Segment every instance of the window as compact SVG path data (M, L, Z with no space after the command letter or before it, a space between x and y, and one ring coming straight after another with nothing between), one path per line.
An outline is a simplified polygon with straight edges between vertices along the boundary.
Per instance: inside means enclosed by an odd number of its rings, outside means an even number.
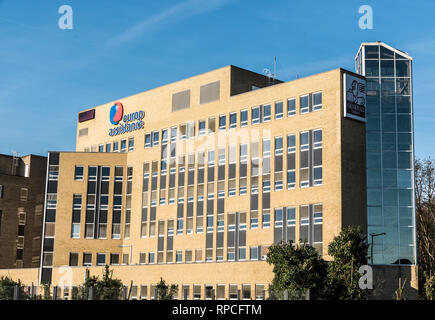
M237 113L230 113L230 129L236 128L237 126Z
M317 185L321 185L322 183L322 130L320 129L318 130L314 130L313 133L313 182L315 186Z
M219 130L221 131L226 130L226 115L220 115L219 118Z
M189 138L193 138L195 135L195 122L188 122L186 125L187 135L188 140Z
M148 263L150 264L154 264L155 262L155 253L153 252L149 252L148 257Z
M119 151L124 152L126 151L126 140L121 140L121 150Z
M48 170L48 180L57 181L58 179L59 170L59 166L57 165L50 165ZM26 168L28 168L28 165L26 165Z
M209 133L215 133L216 131L216 125L215 121L216 122L214 117L210 117L208 120L208 127Z
M145 135L145 148L150 148L152 143L151 135L152 134L148 133L146 134Z
M255 210L250 212L250 229L257 229L258 227L258 211Z
M97 253L97 266L101 266L106 264L106 254L102 253Z
M98 148L98 152L104 152L104 144L100 144Z
M111 152L111 143L107 143L106 146L106 152Z
M164 129L163 131L162 129L162 145L163 145L167 144L168 140L168 129Z
M243 300L250 300L251 298L251 286L246 284L242 285L242 290Z
M80 238L80 223L72 223L71 236L71 238L76 239Z
M78 266L78 253L70 253L69 264L69 266Z
M199 123L199 136L204 136L206 133L206 121L204 120L200 120Z
M284 118L283 117L283 103L281 100L280 102L276 102L275 105L275 118L276 120Z
M261 123L260 122L260 108L259 106L257 107L253 107L251 113L251 119L252 125Z
M263 122L267 122L271 120L271 105L269 104L267 105L263 105L262 108L262 117Z
M201 298L201 285L195 285L194 283L193 288L193 299L196 300L200 300Z
M132 137L128 139L128 148L129 152L133 151L134 149L134 138Z
M177 138L177 127L172 127L171 130L170 134L170 138L171 142L175 142Z
M119 265L119 254L110 254L110 265Z
M262 219L263 217L262 226L264 228L269 228L270 226L270 210L268 209L263 209L263 214Z
M248 110L242 110L240 113L240 127L244 127L247 126L248 122Z
M119 147L119 143L120 142L116 141L114 142L113 143L113 152L118 152Z
M309 111L309 95L305 95L300 97L300 112L301 114L308 113Z
M290 117L295 115L296 113L296 102L295 98L289 98L287 101L287 116Z
M74 180L78 181L83 180L84 172L84 167L82 166L75 166Z
M237 285L235 284L230 284L229 287L229 299L232 300L237 300L239 298L239 294Z
M275 227L283 227L283 210L282 208L279 208L275 209Z
M287 189L291 189L295 188L295 160L296 156L295 152L296 152L295 142L296 136L293 134L291 134L287 136Z
M141 251L139 258L139 263L141 264L145 264L146 262L146 253L142 252Z
M90 253L83 253L83 266L91 266L92 264L92 254Z
M152 134L152 146L158 146L159 144L159 131L154 131Z
M315 93L312 95L313 99L313 111L316 111L322 109L322 93L320 92L316 93Z
M176 251L176 263L182 263L182 251Z
M258 246L253 246L255 247L250 247L250 260L258 260Z

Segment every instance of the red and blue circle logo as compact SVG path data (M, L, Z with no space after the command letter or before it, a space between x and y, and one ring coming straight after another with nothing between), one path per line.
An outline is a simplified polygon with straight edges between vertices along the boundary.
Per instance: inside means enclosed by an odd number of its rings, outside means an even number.
M123 116L123 105L119 102L117 102L111 107L110 112L110 121L113 125L117 125L121 120Z

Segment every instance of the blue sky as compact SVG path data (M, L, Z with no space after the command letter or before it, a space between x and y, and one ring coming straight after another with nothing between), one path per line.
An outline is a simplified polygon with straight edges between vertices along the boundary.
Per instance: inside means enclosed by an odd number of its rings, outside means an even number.
M299 1L189 0L171 1L115 0L36 1L0 0L0 110L3 120L0 126L0 153L10 154L15 150L21 155L30 153L44 155L50 150L74 150L77 113L81 110L227 65L232 64L261 73L264 68L273 68L273 57L277 56L277 77L285 81L339 67L354 71L354 56L361 42L380 40L394 47L408 52L414 59L414 96L415 148L417 157L435 156L435 120L433 96L435 89L435 21L435 2L430 0L408 1L399 0L365 1ZM374 30L360 30L358 7L366 4L373 6ZM59 7L66 4L73 8L73 30L62 30L58 28Z

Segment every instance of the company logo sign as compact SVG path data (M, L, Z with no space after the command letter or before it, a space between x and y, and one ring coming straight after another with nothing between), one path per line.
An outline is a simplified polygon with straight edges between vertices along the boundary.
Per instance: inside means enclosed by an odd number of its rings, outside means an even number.
M114 125L118 125L118 126L109 130L109 136L114 136L137 130L144 129L144 123L143 119L145 114L143 110L124 115L123 105L119 102L117 102L111 107L109 116L110 122ZM119 123L122 121L124 123Z
M117 125L122 118L123 114L123 105L119 102L117 102L111 107L110 112L110 120L113 125Z
M344 111L344 116L350 118L361 121L366 122L366 81L362 79L353 76L345 73L343 76L344 95L343 99Z

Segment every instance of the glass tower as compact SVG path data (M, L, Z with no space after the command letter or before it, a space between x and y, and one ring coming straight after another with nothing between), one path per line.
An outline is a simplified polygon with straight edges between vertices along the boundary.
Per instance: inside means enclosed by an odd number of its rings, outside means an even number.
M412 57L381 42L362 43L356 57L356 72L366 77L367 82L366 125L367 211L368 235L370 263L375 264L398 264L407 265L416 263L415 234L414 173L413 126L412 71Z

